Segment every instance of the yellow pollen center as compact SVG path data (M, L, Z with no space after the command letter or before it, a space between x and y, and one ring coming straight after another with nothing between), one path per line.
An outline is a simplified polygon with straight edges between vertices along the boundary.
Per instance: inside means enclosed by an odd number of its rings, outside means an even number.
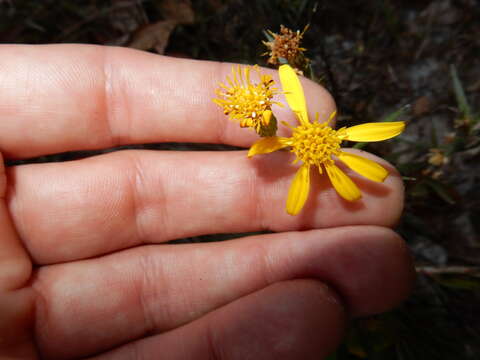
M292 151L296 154L297 158L305 163L310 165L333 164L334 160L330 157L339 155L340 151L340 143L343 141L337 136L337 131L333 129L325 123L307 123L299 126L293 129L292 137L289 140Z
M223 105L225 115L232 115L236 118L248 118L255 119L257 115L262 113L266 110L270 109L272 104L271 99L273 95L272 91L267 87L260 85L254 86L253 84L246 87L232 87L224 94L225 102Z

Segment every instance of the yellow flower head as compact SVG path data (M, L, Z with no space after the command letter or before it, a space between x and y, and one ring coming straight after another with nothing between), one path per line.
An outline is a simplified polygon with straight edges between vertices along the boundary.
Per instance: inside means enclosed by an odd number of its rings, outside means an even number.
M292 136L287 138L274 136L263 138L252 145L248 153L249 157L259 154L266 154L287 147L296 155L296 161L303 161L291 184L287 200L286 209L289 214L296 215L301 211L308 197L310 182L310 169L312 165L317 166L320 173L326 172L333 186L339 195L350 202L361 198L361 193L357 186L340 168L335 165L334 157L340 160L353 170L368 179L378 182L383 182L388 175L388 171L375 162L362 157L342 150L340 145L343 140L367 142L385 140L398 135L404 130L405 122L391 122L367 123L337 130L332 129L329 125L330 120L335 116L335 111L325 123L318 122L318 115L314 122L309 122L305 98L300 82L294 70L288 65L282 65L279 69L280 78L287 102L296 115L299 122L298 127L293 127L286 123L292 130Z
M216 104L222 107L224 112L232 120L240 122L240 126L252 128L261 136L271 136L275 135L277 128L276 120L272 113L271 109L273 104L282 105L272 100L274 95L279 93L278 89L274 87L274 81L270 75L261 74L257 66L252 68L257 74L259 79L258 83L252 82L250 75L252 67L242 67L232 67L231 76L227 76L227 84L220 83L220 87L215 91L218 98L212 99Z

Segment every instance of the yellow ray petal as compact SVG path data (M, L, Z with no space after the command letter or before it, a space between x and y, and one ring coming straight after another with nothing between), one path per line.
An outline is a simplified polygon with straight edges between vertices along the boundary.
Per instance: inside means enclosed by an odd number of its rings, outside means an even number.
M344 140L367 142L380 141L388 139L396 136L403 132L405 124L402 120L397 122L389 122L367 123L350 127L345 129L345 134Z
M330 115L327 121L326 122L328 126L333 119L334 119L337 114L337 112L335 109Z
M295 112L301 123L308 122L308 116L306 102L302 86L298 77L295 72L290 66L285 64L279 67L279 74L286 100L293 112Z
M292 182L290 187L286 204L286 210L288 214L292 215L296 215L300 212L304 205L308 197L310 185L310 165L304 164L298 169Z
M270 137L265 137L255 142L250 148L247 156L250 157L260 154L265 154L273 152L287 146L287 145L281 142L281 138L276 136Z
M341 152L338 156L338 158L353 170L363 176L373 181L379 182L383 182L388 175L388 171L380 165L373 161L357 155L346 152Z
M335 189L340 196L349 201L353 201L358 200L361 196L361 192L353 181L339 168L335 165L325 165L326 170L332 184Z

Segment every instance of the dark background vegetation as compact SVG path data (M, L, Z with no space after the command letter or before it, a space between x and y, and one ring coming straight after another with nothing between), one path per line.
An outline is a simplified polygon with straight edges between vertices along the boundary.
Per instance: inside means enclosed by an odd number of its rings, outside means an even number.
M397 229L407 240L416 259L418 282L416 292L403 306L389 313L353 322L349 335L332 359L480 359L480 353L480 220L480 117L480 5L474 0L421 0L417 1L345 0L328 1L298 0L194 0L190 1L148 0L69 0L2 0L0 4L0 43L35 43L74 42L126 46L173 56L266 65L266 58L259 56L266 50L261 42L265 28L277 32L281 23L295 30L310 24L303 43L311 60L316 80L330 90L338 103L340 125L399 118L408 122L407 130L399 139L366 146L368 150L385 157L400 169L406 183L406 205L404 217ZM174 144L150 144L142 147L157 149L227 149L216 145ZM63 161L94 154L87 151L39 158L30 161ZM214 241L233 237L229 234L185 239L179 241Z

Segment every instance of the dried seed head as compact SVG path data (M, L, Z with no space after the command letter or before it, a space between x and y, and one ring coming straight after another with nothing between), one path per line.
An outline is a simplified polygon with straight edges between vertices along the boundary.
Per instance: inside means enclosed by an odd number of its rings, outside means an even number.
M270 41L263 41L264 45L268 48L268 51L262 55L269 55L268 64L279 66L286 61L289 64L299 72L307 66L310 60L304 56L303 52L307 49L301 47L300 44L304 34L308 27L308 25L301 33L299 30L294 31L282 25L281 24L279 34L273 32L268 29L268 34L274 39Z

